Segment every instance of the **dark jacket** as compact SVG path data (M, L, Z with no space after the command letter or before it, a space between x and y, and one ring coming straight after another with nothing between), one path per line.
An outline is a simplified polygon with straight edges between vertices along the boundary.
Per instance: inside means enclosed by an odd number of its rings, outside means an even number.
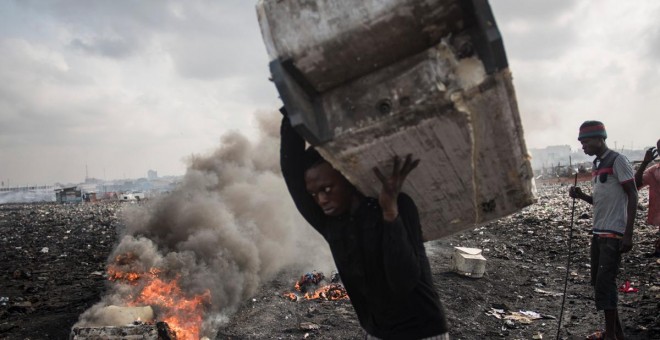
M303 159L306 143L291 126L286 116L281 125L281 149L280 160L283 175L290 193L300 213L328 242L336 265L361 325L369 334L384 339L417 339L441 334L447 332L445 316L432 282L430 267L423 243L420 223L416 205L408 195L401 194L398 199L399 217L392 223L385 222L377 199L369 197L362 198L359 208L353 213L337 217L326 216L305 188Z

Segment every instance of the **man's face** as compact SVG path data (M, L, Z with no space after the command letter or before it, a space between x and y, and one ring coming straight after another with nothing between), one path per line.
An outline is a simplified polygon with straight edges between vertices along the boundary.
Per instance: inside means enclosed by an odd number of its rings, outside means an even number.
M306 189L327 216L339 216L349 210L353 193L353 188L342 174L333 168L329 163L324 162L309 169L305 172L305 179Z
M603 143L603 139L598 137L588 137L580 140L582 147L584 153L590 156L595 156L598 152L602 147Z

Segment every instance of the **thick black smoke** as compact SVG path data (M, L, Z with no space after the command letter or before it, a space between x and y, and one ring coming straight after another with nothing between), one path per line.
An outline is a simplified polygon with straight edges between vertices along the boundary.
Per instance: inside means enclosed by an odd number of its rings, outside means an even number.
M129 260L122 262L122 266L133 271L146 272L151 268L160 268L161 276L180 277L181 288L188 294L200 294L208 290L211 296L211 303L206 314L203 335L211 336L241 302L253 295L258 287L284 268L298 267L302 270L333 268L327 245L319 235L309 227L296 210L285 186L279 170L279 112L257 114L260 134L256 144L237 132L225 134L221 139L221 145L209 155L193 157L181 184L176 190L151 204L126 211L125 218L126 229L120 242L108 260L112 263L119 256L131 254ZM109 305L123 305L135 293L136 287L124 284L114 284L101 302L83 314L78 325L103 324L103 320L98 320L102 308Z

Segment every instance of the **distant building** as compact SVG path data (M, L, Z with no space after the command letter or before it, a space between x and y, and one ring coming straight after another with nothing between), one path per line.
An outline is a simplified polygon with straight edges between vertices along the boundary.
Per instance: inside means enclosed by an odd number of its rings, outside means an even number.
M585 154L581 148L573 149L568 145L558 145L556 146L551 146L541 149L528 149L532 157L531 163L532 168L536 174L544 174L548 172L556 172L556 169L567 166L574 170L581 166L590 169L590 165L593 161L594 157ZM622 154L632 163L643 160L646 149L635 150L621 149L612 149Z
M569 165L571 154L571 147L568 145L558 145L556 146L549 146L543 149L529 149L530 154L532 155L532 168L535 170L540 170L545 168L549 168L561 165Z
M82 196L84 202L97 202L97 196L95 192L90 192L88 193L83 193Z
M158 178L157 171L155 170L148 170L147 174L147 178L150 180L154 180Z
M56 196L56 202L63 203L78 203L83 202L82 191L76 187L66 187L68 188L57 189L55 190Z

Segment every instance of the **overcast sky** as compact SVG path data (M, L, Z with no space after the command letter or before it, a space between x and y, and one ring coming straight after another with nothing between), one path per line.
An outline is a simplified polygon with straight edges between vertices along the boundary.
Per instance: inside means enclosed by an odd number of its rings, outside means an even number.
M86 165L89 177L112 179L145 177L148 169L155 169L159 175L182 175L186 169L185 159L192 154L205 154L218 145L221 135L230 130L240 131L252 139L256 134L255 113L272 110L280 105L274 86L268 80L268 60L255 13L255 1L241 0L147 1L0 0L0 178L6 185L26 185L84 181ZM639 148L653 144L660 136L660 23L660 1L521 0L490 0L503 36L516 89L528 147L535 148L566 143L577 149L577 126L586 119L602 119L608 128L610 146Z

